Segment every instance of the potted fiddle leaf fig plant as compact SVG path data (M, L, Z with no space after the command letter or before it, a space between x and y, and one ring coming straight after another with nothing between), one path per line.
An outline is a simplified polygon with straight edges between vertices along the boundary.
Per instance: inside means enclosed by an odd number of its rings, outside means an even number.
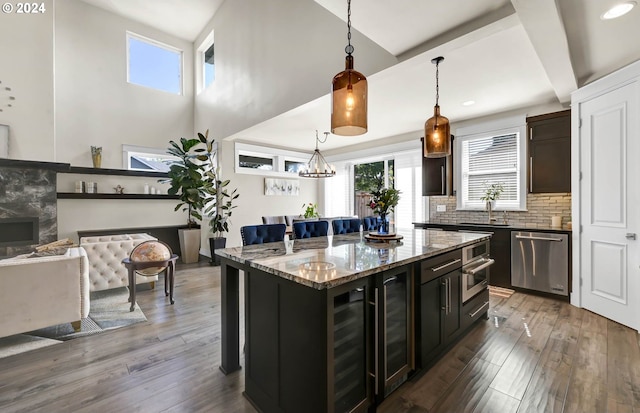
M229 192L229 188L230 180L224 180L220 179L220 172L219 168L213 169L213 165L211 162L211 168L205 174L206 178L212 184L208 188L208 193L212 197L204 212L209 215L210 219L209 224L213 237L209 237L209 242L211 257L210 265L219 265L219 259L215 254L215 249L224 249L226 246L226 238L224 234L229 231L229 219L232 214L232 210L237 207L233 203L239 196L236 187Z
M206 136L198 133L198 138L186 139L182 138L177 142L171 140L167 152L179 159L171 163L167 180L161 180L170 184L168 195L177 195L180 199L174 210L187 211L187 228L178 230L181 252L181 259L185 264L199 261L200 239L200 227L196 220L202 220L201 212L205 206L208 198L209 189L212 185L205 176L208 165L207 163L213 155L211 153L212 145L207 142Z

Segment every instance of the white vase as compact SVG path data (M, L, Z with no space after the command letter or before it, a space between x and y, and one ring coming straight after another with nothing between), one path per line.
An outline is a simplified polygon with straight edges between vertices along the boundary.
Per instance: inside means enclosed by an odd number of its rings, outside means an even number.
M180 244L181 254L180 252L181 259L183 263L193 263L198 262L199 258L200 242L201 242L200 229L179 229L178 232Z

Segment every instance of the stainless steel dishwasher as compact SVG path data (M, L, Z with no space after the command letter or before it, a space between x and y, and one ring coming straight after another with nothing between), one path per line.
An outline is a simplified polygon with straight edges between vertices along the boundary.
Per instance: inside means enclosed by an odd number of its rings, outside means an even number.
M568 292L569 257L568 234L531 232L511 231L511 282L514 287L518 287L567 296Z

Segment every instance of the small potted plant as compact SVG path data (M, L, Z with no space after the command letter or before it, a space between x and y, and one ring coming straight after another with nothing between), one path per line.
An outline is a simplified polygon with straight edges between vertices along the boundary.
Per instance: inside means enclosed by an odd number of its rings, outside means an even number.
M211 214L209 223L213 236L209 238L209 242L211 257L210 265L219 265L219 260L215 255L215 249L224 249L226 246L226 241L225 232L229 232L229 219L232 214L232 210L237 207L232 202L239 197L236 188L229 192L227 188L231 180L221 180L219 177L219 167L214 170L212 164L212 168L205 173L206 177L212 184L208 189L209 195L211 195L211 200L205 209L205 214Z
M503 183L495 183L489 184L486 182L484 182L485 193L480 199L486 202L486 210L491 210L495 209L495 205L497 200L499 199L501 195L504 190Z
M381 234L389 234L389 220L388 215L393 212L399 201L401 192L393 187L389 188L379 188L376 190L371 192L371 198L369 206L380 218L380 223L378 231Z
M305 209L302 215L303 215L305 219L319 218L319 214L317 209L318 207L317 203L307 203L309 204L304 204L301 206Z

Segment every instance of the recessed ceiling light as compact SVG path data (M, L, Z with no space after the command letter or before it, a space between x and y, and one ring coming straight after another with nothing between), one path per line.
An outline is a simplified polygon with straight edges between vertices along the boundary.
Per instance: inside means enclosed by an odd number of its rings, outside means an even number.
M463 106L470 106L476 103L475 102L474 100L469 100L462 103Z
M607 11L601 15L601 19L605 20L614 19L622 16L626 14L632 10L637 4L634 0L618 4L612 7Z

